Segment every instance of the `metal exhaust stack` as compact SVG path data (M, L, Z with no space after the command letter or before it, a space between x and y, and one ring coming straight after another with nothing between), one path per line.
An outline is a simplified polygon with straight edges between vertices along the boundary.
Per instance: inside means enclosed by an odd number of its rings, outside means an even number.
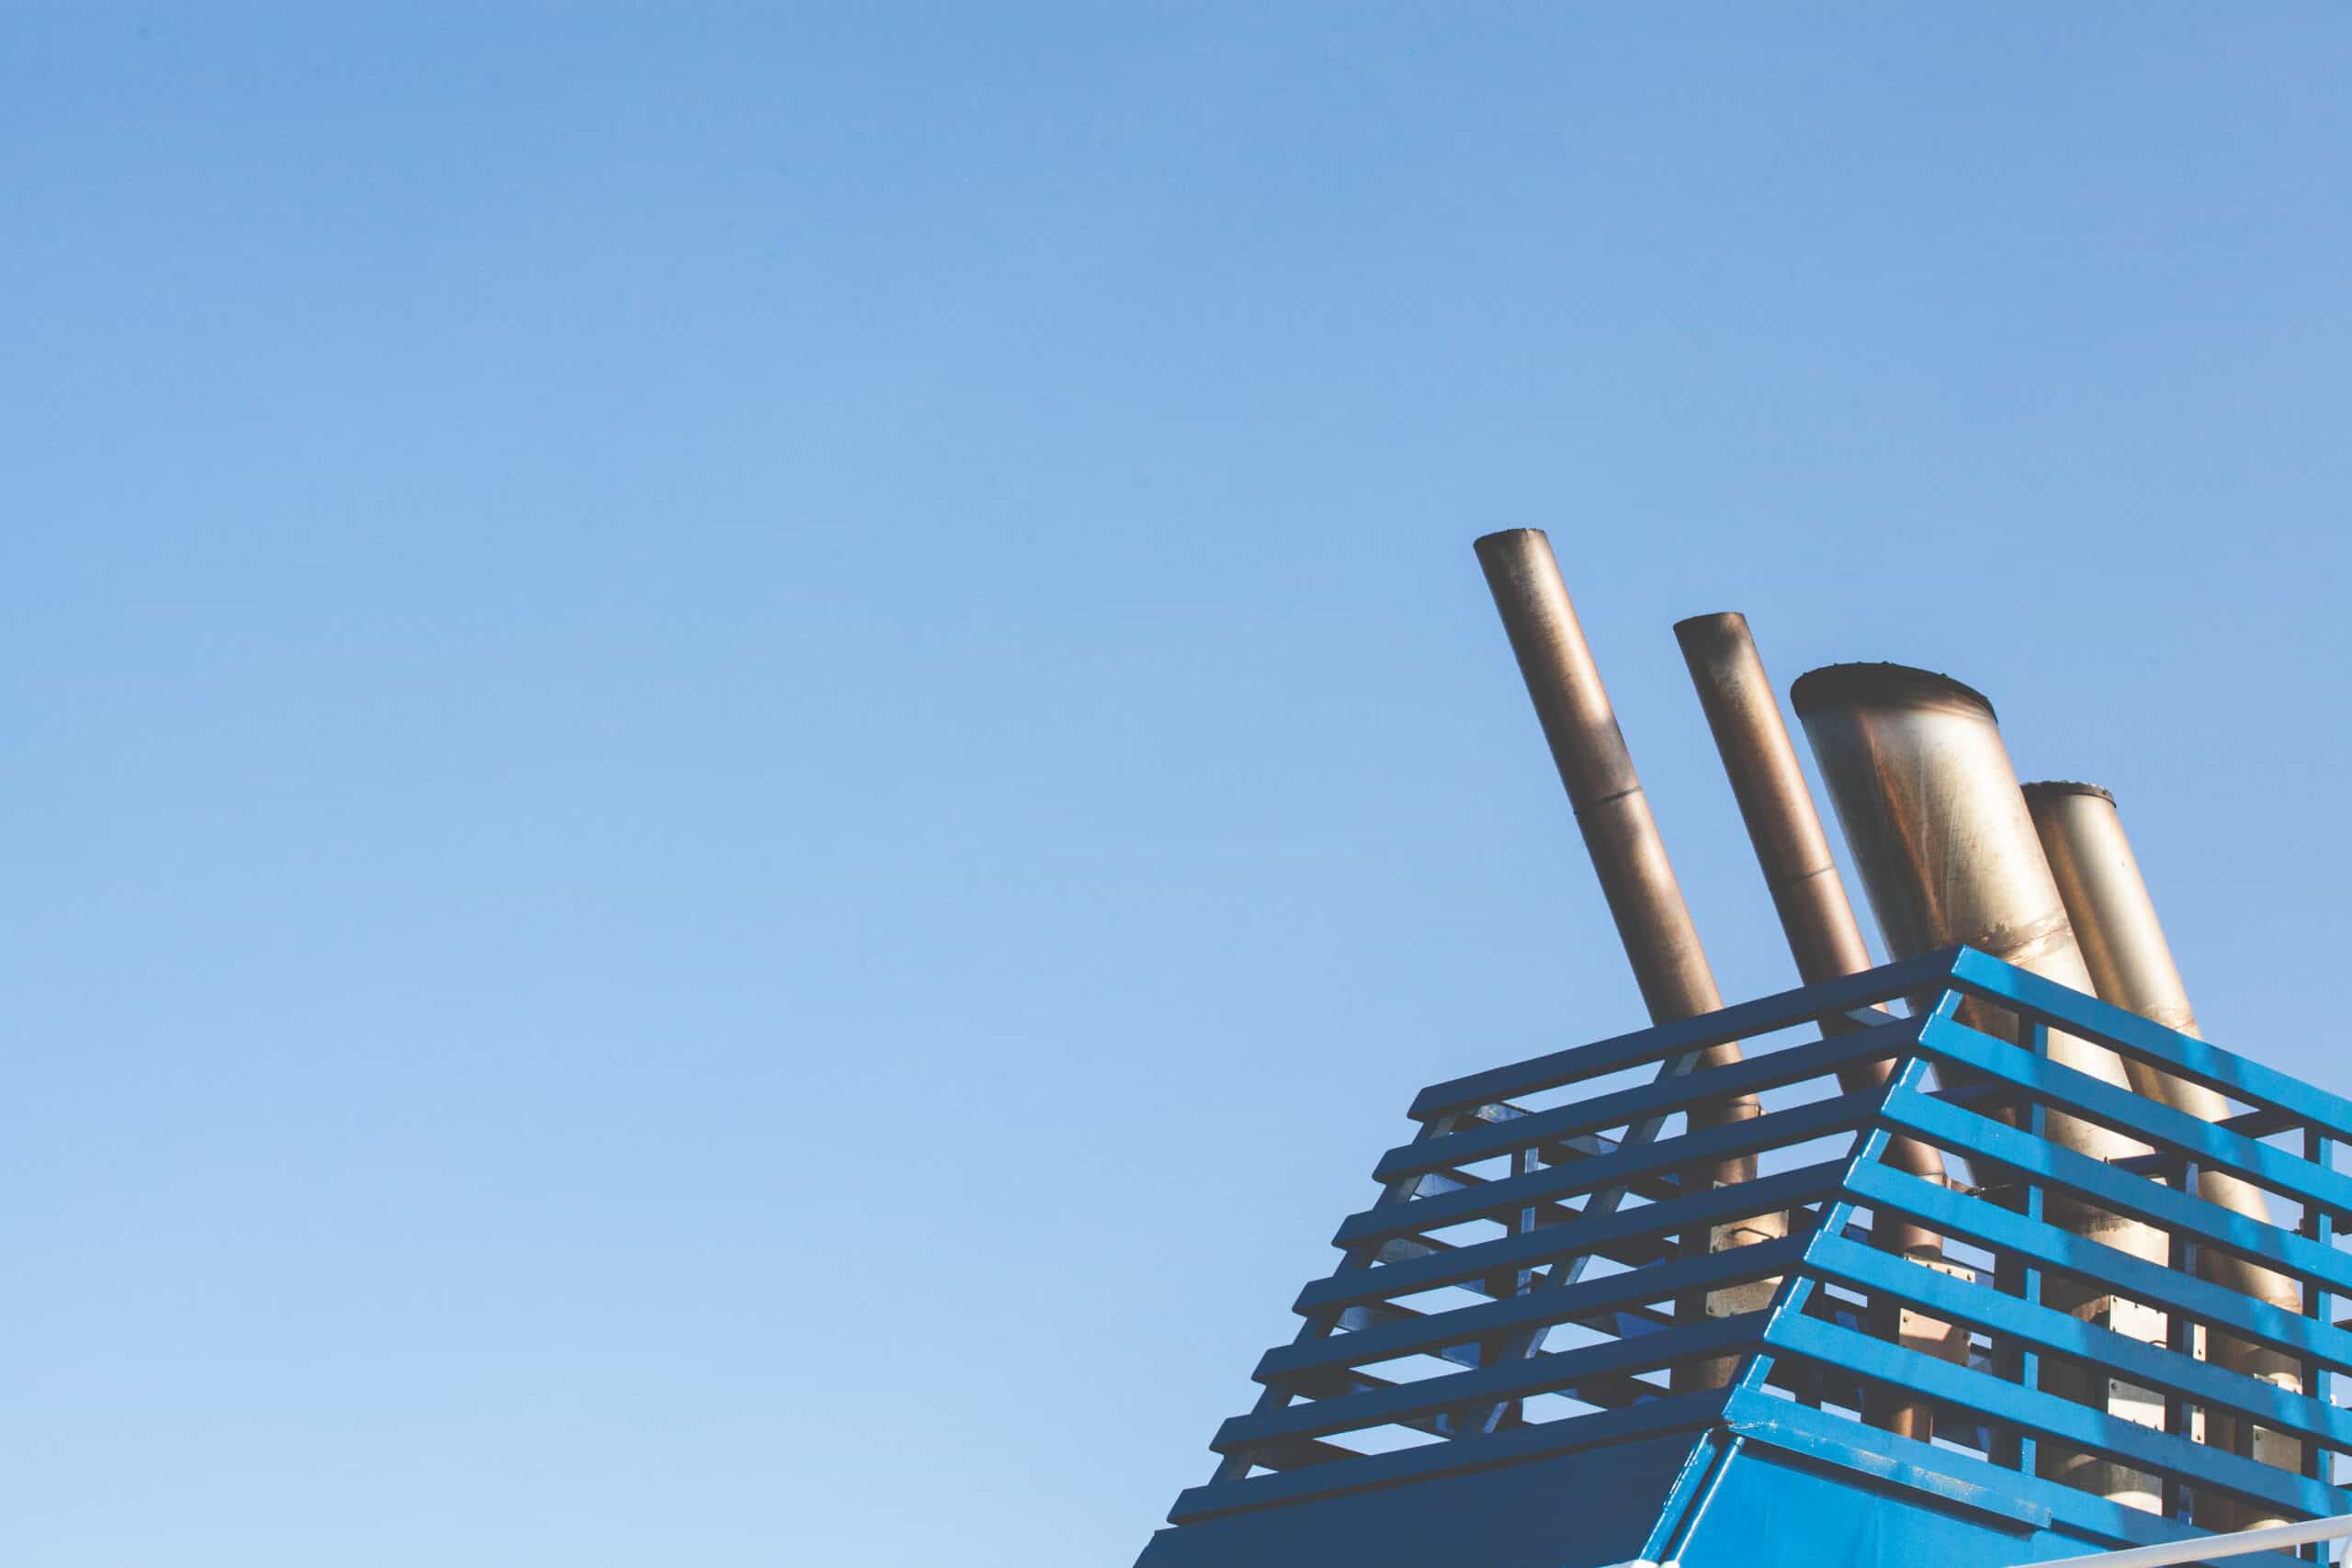
M1730 611L1679 621L1675 630L1800 976L1807 985L1866 971L1872 964L1780 708L1744 615ZM1942 1257L1942 1237L1925 1227L1889 1214L1874 1222L1872 1240L1880 1247L1927 1262ZM1868 1413L1874 1424L1921 1441L1932 1438L1932 1411L1926 1402L1905 1400ZM1889 1164L1941 1184L1946 1178L1939 1152L1914 1139L1896 1139L1887 1148ZM1883 1085L1893 1064L1884 1060L1847 1068L1839 1077L1849 1093ZM1849 1032L1859 1026L1838 1016L1823 1021L1826 1032ZM1879 1326L1889 1337L1905 1338L1901 1319ZM1951 1326L1938 1324L1938 1343L1949 1341Z
M1796 680L1791 693L1892 956L1901 958L1962 942L2086 994L2095 990L1987 699L1946 676L1894 664L1843 664L1813 671ZM2070 1484L2153 1511L2161 1506L2149 1478L2128 1468L2052 1445L2042 1449L2042 1471ZM2167 1237L2153 1226L2077 1204L2051 1204L2052 1223L2154 1263L2167 1257ZM2146 1153L2144 1145L2080 1119L2052 1114L2045 1126L2051 1141L2103 1161ZM2096 1043L2052 1031L2046 1043L2051 1059L2118 1087L2130 1087L2120 1057ZM2095 1369L2052 1366L2044 1382L2086 1404L2107 1406L2105 1375ZM2063 1309L2094 1312L2104 1295L2090 1282L2052 1279L2045 1299ZM1997 1032L2004 1024L1979 1010L1970 1021Z
M2202 1038L2194 1012L2110 793L2093 784L2046 781L2023 786L2023 793L2099 998L2182 1033ZM2290 1314L2301 1312L2300 1293L2292 1280L2216 1248L2199 1250L2199 1270L2206 1278ZM2136 1091L2211 1122L2232 1114L2226 1098L2211 1089L2139 1063L2126 1063ZM2297 1472L2302 1460L2301 1440L2263 1427L2242 1433L2242 1422L2219 1411L2207 1412L2208 1441ZM2211 1334L2210 1359L2291 1392L2301 1393L2301 1372L2292 1358L2239 1339ZM2275 1224L2261 1189L2224 1171L2200 1172L2198 1191L2202 1199L2267 1224ZM2214 1528L2254 1528L2284 1520L2239 1507L2211 1522Z
M1520 528L1480 536L1475 547L1650 1017L1659 1024L1721 1010L1722 999L1545 534ZM1762 1108L1751 1094L1710 1102L1689 1114L1694 1131L1757 1117ZM1691 1174L1694 1184L1727 1185L1753 1179L1756 1161L1745 1156ZM1717 1247L1784 1235L1785 1222L1763 1215L1709 1243ZM1730 1360L1678 1370L1677 1389L1717 1386L1729 1379ZM1743 1055L1736 1043L1702 1053L1698 1070L1738 1062ZM1702 1314L1704 1303L1684 1303L1677 1309L1686 1317Z

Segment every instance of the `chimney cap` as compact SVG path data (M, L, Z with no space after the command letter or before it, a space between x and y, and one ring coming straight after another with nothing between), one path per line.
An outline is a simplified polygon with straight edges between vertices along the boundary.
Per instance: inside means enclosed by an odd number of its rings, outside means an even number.
M1928 700L1955 701L1979 708L1989 721L1997 719L1992 704L1983 694L1949 675L1892 662L1849 662L1826 666L1803 673L1791 684L1791 702L1801 717L1814 709L1843 705L1877 705Z
M2103 786L2081 781L2052 780L2026 783L2021 787L2028 798L2075 795L2093 796L2104 800L2111 806L2115 804L2115 797L2112 792Z

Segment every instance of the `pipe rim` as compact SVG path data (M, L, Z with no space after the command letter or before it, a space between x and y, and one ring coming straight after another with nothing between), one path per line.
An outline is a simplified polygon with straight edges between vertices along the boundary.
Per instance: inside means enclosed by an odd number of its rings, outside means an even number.
M1929 699L1955 701L1979 709L1986 719L1997 722L1993 704L1982 693L1947 674L1893 662L1844 662L1820 667L1799 675L1790 687L1791 703L1801 717L1826 707L1851 705L1871 706L1891 705Z
M2085 795L2101 799L2112 807L2115 803L2115 795L2111 791L2098 784L2081 781L2061 780L2048 780L2026 783L2021 785L2022 791L2029 799L2072 795Z

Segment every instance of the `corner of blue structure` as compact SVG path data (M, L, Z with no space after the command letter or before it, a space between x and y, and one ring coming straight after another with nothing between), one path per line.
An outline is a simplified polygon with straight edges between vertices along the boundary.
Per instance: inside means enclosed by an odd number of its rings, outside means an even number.
M1229 1516L1157 1532L1139 1558L1136 1568L1233 1568L1238 1564L1346 1564L1348 1568L1427 1568L1433 1562L1476 1562L1484 1568L1611 1568L1638 1559L1705 1438L1685 1431L1500 1467Z
M1851 1568L1880 1564L1934 1563L1942 1568L2007 1568L2042 1555L2038 1543L2048 1535L2049 1514L2021 1506L2008 1517L1935 1491L1898 1482L1878 1482L1817 1466L1799 1454L1750 1441L1738 1450L1673 1553L1679 1568Z

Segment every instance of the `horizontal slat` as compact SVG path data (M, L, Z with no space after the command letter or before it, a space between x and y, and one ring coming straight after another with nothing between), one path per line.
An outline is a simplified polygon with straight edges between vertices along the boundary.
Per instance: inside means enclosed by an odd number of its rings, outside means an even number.
M2052 1107L2170 1150L2338 1213L2352 1212L2352 1179L2178 1110L2157 1102L1951 1021L1936 1019L1923 1032L1917 1049L1931 1059L1952 1063L2032 1089ZM1440 1146L1448 1139L1429 1140L1427 1146Z
M1948 975L1956 950L1945 950L1845 978L1778 994L1703 1015L1546 1055L1430 1086L1418 1095L1408 1114L1419 1122L1487 1102L1511 1100L1623 1069L1672 1059L1750 1035L1768 1032L1836 1012L1929 988Z
M1293 1389L1299 1396L1320 1402L1385 1392L1399 1386L1396 1381L1346 1369L1326 1369L1301 1379ZM1435 1436L1450 1438L1457 1434L1453 1424L1442 1412L1408 1414L1397 1418L1396 1424ZM1468 1364L1474 1368L1480 1364L1474 1361Z
M1220 1453L1242 1452L1261 1442L1295 1437L1317 1437L1385 1424L1460 1406L1571 1390L1581 1380L1650 1371L1758 1345L1767 1314L1759 1311L1690 1323L1659 1334L1528 1357L1475 1370L1442 1374L1371 1393L1254 1412L1225 1421L1210 1447Z
M1623 1149L1611 1155L1485 1183L1477 1188L1360 1211L1343 1222L1334 1237L1334 1246L1351 1247L1402 1232L1430 1229L1486 1216L1504 1214L1527 1204L1562 1199L1679 1168L1699 1167L1785 1145L1798 1144L1858 1127L1876 1111L1886 1091L1875 1089Z
M2262 1262L2280 1271L2318 1279L2337 1292L2352 1290L2352 1257L2143 1178L2118 1171L2107 1164L1992 1121L1957 1111L1911 1091L1897 1090L1887 1097L1883 1120L1971 1157L2003 1164L2087 1200L2098 1207L2148 1222L2170 1232L2188 1233L2199 1242Z
M1572 1284L1442 1313L1416 1314L1414 1318L1268 1349L1253 1374L1259 1382L1277 1382L1316 1368L1357 1365L1415 1353L1438 1354L1441 1348L1474 1344L1479 1337L1506 1330L1570 1322L1634 1303L1670 1299L1679 1293L1776 1275L1792 1267L1803 1254L1804 1237L1793 1236L1617 1274L1588 1278Z
M2034 1220L1980 1199L1956 1192L1881 1165L1858 1165L1846 1187L1856 1201L1919 1220L1939 1232L2104 1283L2129 1299L2170 1310L2177 1309L2245 1337L2352 1373L2352 1334Z
M1613 1237L1592 1249L1595 1255L1627 1268L1645 1267L1673 1254L1673 1240L1634 1235ZM1381 1241L1374 1255L1377 1261L1387 1266L1464 1250L1460 1247L1426 1236L1397 1236ZM1466 1287L1497 1296L1516 1293L1506 1270L1491 1277L1505 1281L1499 1284L1472 1283ZM1582 1212L1557 1206L1539 1215L1539 1225L1552 1228L1551 1212L1566 1217L1560 1224L1582 1223Z
M2147 1471L2184 1477L2200 1489L2211 1487L2316 1516L2340 1507L2343 1494L2318 1482L2177 1435L2149 1428L2052 1395L2022 1389L2014 1383L1799 1314L1783 1314L1767 1328L1765 1338L1774 1348L1950 1403Z
M1183 1491L1168 1517L1171 1524L1182 1525L1272 1505L1296 1502L1573 1451L1657 1433L1704 1427L1719 1417L1728 1398L1724 1390L1713 1390L1644 1403L1636 1405L1532 1425L1489 1436L1460 1438L1280 1474L1207 1483Z
M1736 1094L1758 1092L1832 1074L1841 1067L1895 1055L1917 1034L1918 1023L1902 1020L1864 1032L1840 1034L1799 1046L1760 1054L1729 1065L1645 1084L1523 1116L1499 1124L1484 1124L1394 1147L1384 1155L1372 1173L1374 1180L1388 1181L1419 1172L1461 1166L1528 1147L1687 1109L1693 1103Z
M2300 1120L2322 1122L2335 1137L2352 1139L2352 1101L2210 1043L2173 1032L2141 1016L1996 960L1976 950L1963 948L1954 954L1949 970L1956 982L1973 993L2050 1017L2063 1030L2102 1043L2126 1056L2147 1062L2254 1105L2278 1109Z
M2233 1408L2278 1429L2318 1438L2338 1448L2352 1448L2352 1414L2193 1357L2165 1350L2051 1308L2029 1303L1983 1284L1972 1284L1910 1261L1839 1238L1821 1237L1814 1244L1803 1267L1845 1285L1905 1301L1937 1317L2029 1341L2047 1350L2100 1364L2138 1383L2185 1394L2197 1403Z
M1410 1293L1552 1262L1563 1257L1589 1253L1606 1255L1616 1243L1665 1231L1680 1231L1811 1201L1835 1190L1849 1161L1834 1159L1685 1198L1602 1215L1583 1217L1574 1223L1532 1233L1513 1234L1427 1258L1370 1269L1346 1269L1305 1286L1293 1309L1301 1314Z
M1313 1439L1295 1439L1268 1446L1254 1456L1255 1462L1276 1471L1294 1472L1309 1468L1366 1458L1363 1453L1342 1446Z

